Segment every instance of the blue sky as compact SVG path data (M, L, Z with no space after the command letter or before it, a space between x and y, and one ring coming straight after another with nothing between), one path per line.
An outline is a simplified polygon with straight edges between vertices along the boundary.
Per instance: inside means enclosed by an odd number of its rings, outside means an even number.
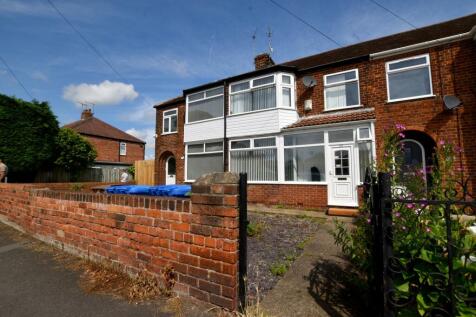
M94 111L97 117L148 141L147 156L153 157L153 137L155 126L153 104L180 94L183 89L232 75L252 70L253 55L267 50L266 31L271 27L272 33L273 58L277 63L335 48L335 44L272 4L269 0L163 0L159 1L103 0L51 0L57 7L99 52L110 62L120 75L115 74L81 39L45 0L0 0L0 37L2 41L0 53L34 98L50 103L61 124L77 120L81 111L78 101L95 101ZM408 25L368 0L325 0L303 1L275 0L344 45L350 44L410 29ZM476 12L476 0L377 0L382 4L419 27ZM10 74L4 65L0 63L0 93L31 99ZM257 37L254 46L251 38L255 30Z

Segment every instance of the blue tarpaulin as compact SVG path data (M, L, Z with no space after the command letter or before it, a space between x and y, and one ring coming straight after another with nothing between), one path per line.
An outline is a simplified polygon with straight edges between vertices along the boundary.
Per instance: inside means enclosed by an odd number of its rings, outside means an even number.
M156 186L134 185L113 185L107 188L106 187L106 192L112 194L118 194L141 195L159 196L182 197L186 197L191 190L191 185L164 185Z

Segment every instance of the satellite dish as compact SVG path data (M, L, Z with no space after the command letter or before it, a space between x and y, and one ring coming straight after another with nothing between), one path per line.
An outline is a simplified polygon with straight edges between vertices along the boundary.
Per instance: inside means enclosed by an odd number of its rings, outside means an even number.
M444 103L445 107L447 110L451 110L461 105L461 100L457 97L453 95L445 95L443 98Z
M303 85L309 88L314 87L317 83L316 79L314 77L310 76L304 76L302 79Z

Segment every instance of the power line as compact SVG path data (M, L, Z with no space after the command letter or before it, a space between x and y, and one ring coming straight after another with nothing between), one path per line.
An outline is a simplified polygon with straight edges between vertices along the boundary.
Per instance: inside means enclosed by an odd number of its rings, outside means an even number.
M340 47L342 47L342 45L331 37L320 30L299 16L280 4L273 0L269 0L270 2L282 10L286 12L298 20L312 29L335 44Z
M26 93L26 94L30 96L31 99L35 99L25 86L19 79L15 74L6 61L1 55L0 58L3 63L6 67L12 76L23 89Z
M83 35L66 17L54 4L51 0L47 0L47 1L50 5L63 19L78 35L101 60L121 79L124 80L123 76L116 70L113 66L99 51L91 42L86 39Z
M395 17L407 24L411 26L412 28L417 29L417 26L416 26L407 20L391 10L387 8L381 4L374 0L368 0L378 6L384 10L391 14Z

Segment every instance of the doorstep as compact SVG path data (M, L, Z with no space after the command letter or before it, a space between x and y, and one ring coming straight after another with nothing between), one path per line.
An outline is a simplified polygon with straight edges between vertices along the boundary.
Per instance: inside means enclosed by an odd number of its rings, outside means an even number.
M358 214L358 209L356 206L355 208L349 207L343 207L333 206L329 206L327 214L331 216L337 216L356 217Z

